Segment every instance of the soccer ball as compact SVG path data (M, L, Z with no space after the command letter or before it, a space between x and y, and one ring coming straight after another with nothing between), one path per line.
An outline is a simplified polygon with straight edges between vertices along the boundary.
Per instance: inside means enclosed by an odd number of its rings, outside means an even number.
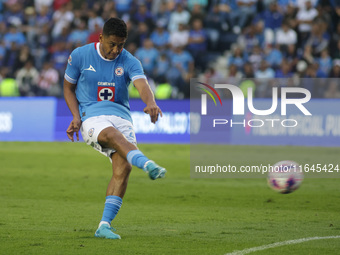
M281 161L275 164L271 168L268 173L268 185L274 190L280 193L285 194L290 193L299 188L303 180L303 173L301 168L299 164L293 161L290 161Z

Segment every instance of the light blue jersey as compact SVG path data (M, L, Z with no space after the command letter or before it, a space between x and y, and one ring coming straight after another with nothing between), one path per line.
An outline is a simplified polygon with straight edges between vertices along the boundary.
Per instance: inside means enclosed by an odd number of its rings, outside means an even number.
M79 103L79 109L82 120L83 121L90 117L102 115L113 115L121 117L132 122L130 111L128 91L128 87L131 81L142 78L146 79L140 61L124 49L115 60L108 60L101 56L99 49L100 43L92 43L75 49L70 55L65 73L65 79L72 84L77 84L76 89L76 96Z

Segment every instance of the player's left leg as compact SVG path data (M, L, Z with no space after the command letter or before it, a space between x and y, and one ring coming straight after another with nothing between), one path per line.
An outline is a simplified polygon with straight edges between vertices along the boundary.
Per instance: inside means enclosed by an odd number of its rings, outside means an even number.
M122 204L122 199L124 196L127 186L129 177L132 167L124 158L117 153L113 153L111 157L112 161L112 168L113 172L112 177L108 186L106 194L106 200L103 214L102 219L97 230L95 234L96 237L99 237L111 239L120 239L120 236L112 232L111 222L117 214Z

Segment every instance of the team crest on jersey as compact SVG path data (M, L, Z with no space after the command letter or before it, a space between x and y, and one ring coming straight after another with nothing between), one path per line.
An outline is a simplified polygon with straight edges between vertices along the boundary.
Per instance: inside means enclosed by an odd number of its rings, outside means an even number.
M122 76L124 73L124 69L121 67L117 67L115 70L115 74L118 76Z
M97 101L109 101L114 102L115 92L115 87L106 87L98 86L98 90Z
M94 128L92 128L88 131L88 135L91 137L92 137L94 132Z

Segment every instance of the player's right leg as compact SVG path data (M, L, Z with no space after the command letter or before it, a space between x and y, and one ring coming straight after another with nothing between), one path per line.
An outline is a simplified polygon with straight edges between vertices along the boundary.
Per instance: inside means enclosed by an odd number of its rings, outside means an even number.
M115 116L99 116L95 117L92 117L84 121L81 127L81 131L84 141L98 151L108 157L114 152L116 151L131 164L143 170L148 173L150 178L153 180L164 177L166 172L165 168L159 166L155 163L144 156L142 152L138 150L134 132L132 125L129 121L123 119Z
M116 122L114 127L108 127L102 130L99 134L97 139L99 144L104 148L112 148L116 151L131 164L143 170L148 173L150 178L153 180L164 177L166 172L165 168L161 167L151 160L146 157L137 147L134 132L131 123L120 118Z

